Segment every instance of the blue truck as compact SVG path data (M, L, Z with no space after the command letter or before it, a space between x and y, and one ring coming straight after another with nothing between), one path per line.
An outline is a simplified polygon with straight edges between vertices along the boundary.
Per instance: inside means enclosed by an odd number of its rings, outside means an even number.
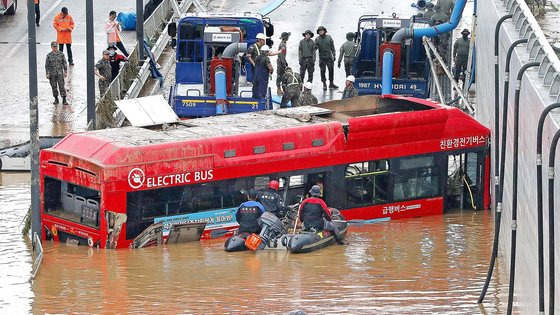
M352 69L355 79L355 85L360 95L373 94L382 94L382 69L384 54L388 51L392 52L392 94L396 94L422 98L428 98L430 94L430 66L422 42L422 38L411 38L399 43L390 42L392 35L401 28L423 28L431 26L429 21L415 16L409 19L402 19L395 17L380 17L376 15L363 15L359 20L355 40L359 48Z
M267 98L252 98L252 69L244 54L249 46L256 42L256 34L262 33L269 37L273 35L274 29L268 17L264 17L258 13L241 13L237 14L225 13L187 13L178 20L174 27L176 31L176 66L175 83L171 90L169 100L170 104L179 117L184 118L204 117L222 114L228 114L241 113L260 110L271 109L271 96L269 88ZM272 41L268 38L267 45L272 46Z

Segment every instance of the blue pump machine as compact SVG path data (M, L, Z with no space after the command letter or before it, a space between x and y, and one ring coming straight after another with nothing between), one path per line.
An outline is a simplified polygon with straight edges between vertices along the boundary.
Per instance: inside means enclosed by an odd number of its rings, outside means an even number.
M171 90L169 103L180 118L204 117L225 114L230 114L272 109L270 89L265 99L252 98L252 69L245 57L237 58L240 54L245 52L249 46L255 43L257 33L263 33L270 37L273 33L273 27L268 18L255 13L225 14L211 13L187 13L177 23L176 56L176 65L175 84ZM266 44L272 45L270 41Z

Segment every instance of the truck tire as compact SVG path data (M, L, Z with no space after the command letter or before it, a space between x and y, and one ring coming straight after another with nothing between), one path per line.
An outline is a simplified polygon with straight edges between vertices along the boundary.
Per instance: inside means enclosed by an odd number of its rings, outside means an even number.
M14 15L16 13L17 7L17 0L14 0L14 2L11 7L7 9L6 14L9 15Z

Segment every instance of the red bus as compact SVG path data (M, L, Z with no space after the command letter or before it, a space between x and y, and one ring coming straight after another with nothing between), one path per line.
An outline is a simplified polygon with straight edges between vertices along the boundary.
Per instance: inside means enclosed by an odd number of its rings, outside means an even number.
M42 151L40 161L42 238L63 241L73 239L84 245L114 248L129 246L134 238L152 224L162 222L168 231L173 223L207 222L203 237L211 238L217 230L231 234L237 227L234 217L238 205L244 201L243 190L263 188L270 179L278 179L287 204L293 204L316 183L323 186L323 197L328 205L339 209L348 220L398 219L442 214L445 209L472 207L486 210L489 206L489 130L471 117L457 109L426 100L392 96L363 96L347 100L329 102L322 105L194 119L174 124L148 127L127 127L75 133L69 135L53 147Z

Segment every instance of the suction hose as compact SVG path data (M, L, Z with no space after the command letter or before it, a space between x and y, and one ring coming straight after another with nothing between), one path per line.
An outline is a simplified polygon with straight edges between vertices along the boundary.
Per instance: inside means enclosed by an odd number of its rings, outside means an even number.
M228 114L227 89L227 77L226 70L223 66L219 66L215 68L214 77L215 87L216 109L216 115Z
M505 156L507 133L508 107L509 81L509 74L511 57L513 52L517 45L528 42L526 39L520 39L511 44L507 52L504 75L504 80L503 99L502 136L501 147L499 151L501 153L499 170L497 172L499 179L497 186L498 188L495 193L496 211L496 215L495 219L496 223L493 246L491 258L489 267L486 279L478 301L478 303L482 303L487 291L492 276L499 245L499 237L501 225L501 219L503 195L503 191L505 164ZM496 120L496 124L500 120Z
M382 95L392 94L392 84L393 66L394 54L392 50L386 49L383 54L382 77Z
M511 240L510 275L509 290L507 312L508 315L512 314L515 280L516 255L517 209L518 174L519 146L518 147L519 139L519 106L520 90L523 76L526 70L532 67L536 67L541 64L538 62L529 62L521 67L517 75L516 87L514 101L514 114L513 155L512 178L512 223L511 227L512 231ZM504 120L503 126L508 122Z
M544 126L544 123L548 114L555 108L560 108L560 102L558 103L554 103L546 107L540 116L537 131L537 147L536 151L537 155L536 159L537 171L537 211L538 245L538 263L539 285L539 313L544 315L544 261L543 228L543 187L542 180L543 176L542 167L542 138ZM550 300L554 302L554 293L551 293Z
M548 184L549 216L549 314L554 314L555 300L555 243L554 220L555 216L554 211L554 182L555 156L558 143L560 136L560 129L555 134L552 141L549 152L549 180Z
M468 0L457 0L451 15L449 22L441 24L436 26L423 28L418 28L414 29L410 28L402 28L397 31L393 36L391 42L396 43L402 43L403 39L416 38L420 39L424 36L429 37L434 37L443 33L449 32L456 28L461 18L463 10L467 1Z

